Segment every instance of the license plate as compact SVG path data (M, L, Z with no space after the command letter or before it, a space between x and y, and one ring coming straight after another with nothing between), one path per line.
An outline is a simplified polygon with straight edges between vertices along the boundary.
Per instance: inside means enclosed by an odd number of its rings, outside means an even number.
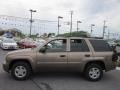
M9 47L12 49L15 47L11 46Z

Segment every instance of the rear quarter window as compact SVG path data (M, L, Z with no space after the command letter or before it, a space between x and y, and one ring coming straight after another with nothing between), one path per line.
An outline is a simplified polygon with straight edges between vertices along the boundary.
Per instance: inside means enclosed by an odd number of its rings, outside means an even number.
M112 51L112 49L109 45L106 40L89 40L92 45L94 49L94 51L98 52L109 51L107 52Z

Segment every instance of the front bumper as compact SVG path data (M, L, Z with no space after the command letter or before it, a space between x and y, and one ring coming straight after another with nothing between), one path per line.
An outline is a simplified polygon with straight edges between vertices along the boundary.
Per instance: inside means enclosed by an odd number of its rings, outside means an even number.
M14 46L5 46L1 48L5 49L18 49L18 47Z
M3 64L3 70L7 72L9 72L9 66L5 64Z

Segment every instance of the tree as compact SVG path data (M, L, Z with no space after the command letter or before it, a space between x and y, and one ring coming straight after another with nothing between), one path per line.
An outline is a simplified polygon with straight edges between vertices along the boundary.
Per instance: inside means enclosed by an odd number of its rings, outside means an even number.
M73 37L90 37L90 34L88 32L82 31L77 31L79 32L76 31L74 32L72 32L71 35ZM58 36L70 37L70 33L63 33L65 34L61 34Z
M54 37L55 35L55 33L50 33L49 32L48 37Z

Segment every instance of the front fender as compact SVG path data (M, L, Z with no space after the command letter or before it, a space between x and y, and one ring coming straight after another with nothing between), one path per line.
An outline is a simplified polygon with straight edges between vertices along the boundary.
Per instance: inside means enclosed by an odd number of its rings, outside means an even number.
M16 56L12 55L13 56L6 57L6 60L9 64L9 66L11 62L12 63L14 61L28 61L30 64L34 72L35 69L36 71L36 63L35 59L30 56L26 55L22 56L24 55L21 56L21 55Z

